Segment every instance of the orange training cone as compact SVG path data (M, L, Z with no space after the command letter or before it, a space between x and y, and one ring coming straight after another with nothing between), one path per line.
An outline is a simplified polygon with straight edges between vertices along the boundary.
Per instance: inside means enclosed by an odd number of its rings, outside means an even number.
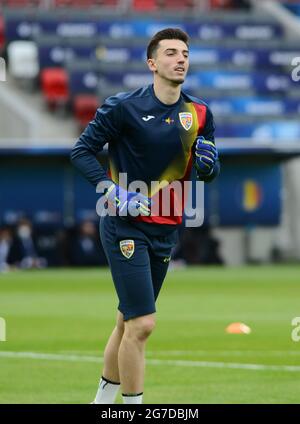
M243 323L235 322L237 323L232 323L226 327L226 332L230 334L247 334L251 333L251 328L245 324Z

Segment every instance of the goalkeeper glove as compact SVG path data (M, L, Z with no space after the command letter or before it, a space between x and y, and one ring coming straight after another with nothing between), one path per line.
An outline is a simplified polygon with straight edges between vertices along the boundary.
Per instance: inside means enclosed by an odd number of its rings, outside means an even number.
M135 217L139 215L149 216L151 212L149 206L150 208L151 203L150 199L142 194L137 192L127 192L126 190L114 183L107 189L105 195L109 206L114 208L119 216L125 216L129 215Z
M213 173L215 164L218 159L218 152L213 142L205 140L204 136L200 136L196 138L195 151L195 155L196 157L195 162L195 166L199 174L203 176L208 176Z

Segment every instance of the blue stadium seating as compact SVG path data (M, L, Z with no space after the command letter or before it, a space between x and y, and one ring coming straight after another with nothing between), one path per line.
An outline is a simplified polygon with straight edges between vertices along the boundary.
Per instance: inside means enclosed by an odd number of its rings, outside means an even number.
M160 13L160 17L153 17L151 13L160 8L166 7L168 2L150 1L144 4L148 13L136 13L143 8L141 2L133 1L132 5L136 12L127 15L126 20L121 15L105 13L96 8L92 13L87 10L76 11L70 8L67 13L64 9L46 11L29 9L25 11L4 9L5 37L7 43L19 39L30 39L36 42L38 49L39 65L42 75L47 74L50 68L62 68L66 74L64 92L66 104L70 101L81 128L83 121L75 104L83 105L88 97L91 101L86 103L89 110L85 117L92 115L91 104L95 104L95 96L99 97L99 102L118 91L130 90L151 82L152 77L145 64L145 50L149 37L162 27L173 26L180 26L191 35L190 63L190 72L185 84L185 89L192 94L206 100L216 116L219 137L254 137L258 132L279 135L272 122L280 116L286 122L287 138L293 138L297 133L300 96L299 84L295 83L290 76L291 72L291 58L300 55L299 43L285 39L282 27L270 18L251 13L214 13L197 15L193 14L187 19L183 19L177 12ZM187 9L194 5L186 1L184 5ZM60 5L72 3L60 0ZM113 7L116 2L105 2Z

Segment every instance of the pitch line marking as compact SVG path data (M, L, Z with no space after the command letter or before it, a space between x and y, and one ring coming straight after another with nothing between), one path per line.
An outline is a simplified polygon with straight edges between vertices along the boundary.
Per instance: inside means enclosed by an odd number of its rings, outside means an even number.
M237 369L257 371L277 371L296 372L300 372L300 366L286 365L272 365L254 364L221 362L199 361L176 360L146 359L146 363L150 365L165 365L185 367L219 368L228 369ZM78 362L83 362L102 363L104 358L94 356L68 355L43 353L31 352L20 352L2 351L0 354L0 358L28 359L57 361Z
M300 356L300 348L297 352L296 350L291 351L269 350L271 351L253 350L223 350L225 351L217 350L218 351L210 350L158 350L152 351L150 350L146 351L146 355L153 356L183 356L233 356L247 356L251 355L262 356ZM64 354L86 354L87 351L83 350L60 350L59 353ZM94 351L88 351L91 353L96 354L101 352L96 350Z

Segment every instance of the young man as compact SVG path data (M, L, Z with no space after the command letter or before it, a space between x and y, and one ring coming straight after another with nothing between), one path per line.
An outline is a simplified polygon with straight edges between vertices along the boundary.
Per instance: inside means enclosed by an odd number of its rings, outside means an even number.
M138 180L146 183L149 188L152 181L183 182L189 179L191 167L195 165L199 179L206 182L213 180L219 173L218 153L214 144L214 125L212 115L205 103L182 92L181 88L189 68L189 36L179 29L168 28L159 32L151 39L147 49L147 64L154 77L153 84L128 93L121 93L107 99L72 149L72 162L95 187L100 183L107 184L102 196L110 208L114 205L118 216L103 215L100 219L100 235L110 267L119 302L116 324L104 351L104 365L101 379L94 403L114 403L120 384L124 403L142 404L144 377L144 360L145 344L155 325L155 303L167 271L171 251L177 240L177 226L183 218L175 212L182 200L175 193L171 198L170 212L166 215L162 213L163 203L156 214L151 214L151 208L158 205L164 189L154 185L147 193L120 187L120 173L126 173L128 184ZM109 175L95 158L107 142L109 147Z

